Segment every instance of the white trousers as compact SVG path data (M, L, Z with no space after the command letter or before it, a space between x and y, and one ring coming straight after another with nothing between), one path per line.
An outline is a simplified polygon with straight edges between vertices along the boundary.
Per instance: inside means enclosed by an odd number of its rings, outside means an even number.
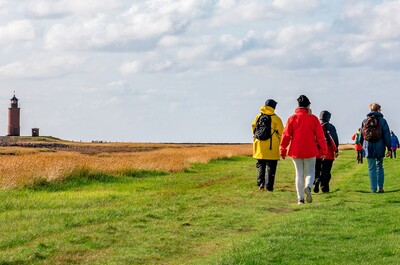
M296 188L298 199L304 199L304 188L307 187L311 188L315 179L315 168L316 158L314 157L312 158L308 158L304 159L300 158L292 158L295 167L296 173Z

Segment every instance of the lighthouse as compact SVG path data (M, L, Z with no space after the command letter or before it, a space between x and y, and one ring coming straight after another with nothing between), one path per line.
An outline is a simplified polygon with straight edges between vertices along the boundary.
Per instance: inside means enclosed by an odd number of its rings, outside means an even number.
M18 106L18 100L14 94L13 98L9 101L11 101L10 107L8 109L8 131L7 135L10 136L20 136L20 109Z

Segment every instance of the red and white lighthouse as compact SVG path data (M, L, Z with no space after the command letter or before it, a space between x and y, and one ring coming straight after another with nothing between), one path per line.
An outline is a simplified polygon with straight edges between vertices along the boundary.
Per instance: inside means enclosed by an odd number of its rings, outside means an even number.
M18 100L14 94L13 98L11 100L11 104L9 109L8 107L8 131L7 135L10 136L20 136L20 109L18 106Z

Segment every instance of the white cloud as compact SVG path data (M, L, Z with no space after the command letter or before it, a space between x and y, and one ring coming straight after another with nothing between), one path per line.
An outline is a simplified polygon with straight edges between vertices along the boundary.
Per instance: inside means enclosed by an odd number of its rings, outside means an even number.
M130 86L130 84L125 80L115 80L103 85L105 84L89 85L84 85L80 86L79 90L83 93L88 94L84 96L93 97L98 97L102 95L124 97L128 95L134 94L138 94L138 91Z
M229 25L237 25L246 22L255 21L265 19L272 18L276 16L273 12L271 5L267 1L263 2L250 0L248 1L239 2L232 1L226 0L228 1L219 1L214 12L215 13L210 19L210 25L214 27L221 27Z
M8 14L9 10L8 11L7 1L3 0L1 0L0 3L0 15L4 15L3 16L7 14Z
M151 54L146 57L139 61L139 60L130 61L122 63L119 70L121 74L125 75L136 74L141 72L148 73L164 72L173 69L174 65L174 63L170 60L155 56L154 54Z
M31 22L27 20L16 20L10 22L4 26L0 26L0 43L8 43L24 41L30 41L34 40L35 36L35 31L33 26Z
M167 71L173 68L173 63L171 61L167 60L161 60L163 61L159 61L152 63L148 66L148 70L151 72L160 72Z
M363 43L357 46L353 47L352 47L349 49L350 59L352 63L360 63L365 62L372 58L374 55L375 47L373 43L371 42L366 42L368 43Z
M169 47L178 45L180 42L179 38L176 36L171 36L167 35L167 36L162 37L158 43L159 46L162 47Z
M138 73L141 69L141 65L140 62L135 60L135 61L128 62L124 62L120 67L120 70L121 74L125 75L134 74Z
M236 3L236 1L234 0L219 0L217 4L217 7L224 9L228 9L234 7Z
M94 48L99 48L107 45L111 42L107 37L107 32L105 32L106 27L106 16L100 15L93 19L82 21L82 23L73 23L72 25L58 24L53 25L49 30L44 37L45 48L52 50L66 50L70 49L75 50L82 50Z
M331 61L338 67L345 66L353 66L357 67L362 66L366 67L384 69L391 67L399 68L398 63L394 63L398 56L398 47L400 43L400 19L398 15L400 11L400 1L385 1L382 3L374 5L369 2L358 3L353 5L348 5L344 8L342 17L337 20L334 25L334 31L330 32L331 36L334 34L338 34L335 42L337 43L336 58L330 57Z
M398 39L400 36L400 18L398 15L400 11L400 1L387 1L375 6L367 3L361 3L354 5L346 6L343 12L343 17L338 20L338 25L343 29L348 29L345 33L356 40L367 41L381 41Z
M177 59L178 61L182 60L188 62L186 61L198 60L196 59L203 60L209 58L211 50L212 47L209 44L205 43L197 43L199 44L194 44L190 46L180 48L177 52Z
M63 23L58 23L52 26L47 32L45 36L45 48L56 50L60 49L67 50L71 49L76 50L80 49L84 50L93 49L144 50L148 50L154 47L158 40L162 39L166 36L172 36L183 33L191 23L199 19L208 14L208 1L183 0L174 2L156 1L146 1L134 4L126 11L113 15L99 13L91 18L79 17L74 20L70 19Z
M91 0L84 0L86 1L78 0L62 0L61 2L60 0L60 5L64 8L71 11L71 12L79 14L90 14L104 12L109 12L115 10L120 7L124 5L128 1L122 0L105 1Z
M297 46L300 44L308 43L313 40L318 39L322 34L326 33L327 28L325 24L321 23L318 23L313 25L295 25L286 27L279 30L276 41L280 45L284 45Z
M24 61L17 61L1 66L0 67L0 77L7 78L53 78L57 76L64 75L70 72L76 71L76 67L84 62L83 58L74 56L54 55L55 56L40 54L38 55L34 55Z
M46 1L36 1L27 6L25 12L29 14L30 16L42 18L53 18L62 17L68 14L68 11L57 1L50 2Z
M52 19L67 17L65 16L86 17L84 16L90 17L97 14L102 13L108 13L118 9L126 1L122 0L107 1L87 0L83 1L77 0L54 0L50 1L44 0L29 1L31 3L22 5L23 13L25 13L29 16L36 18L54 18Z
M305 13L312 12L318 9L319 5L319 1L317 0L273 0L273 5L279 9L285 12L298 13Z
M378 6L373 9L373 20L371 23L370 34L372 35L371 37L379 40L398 39L400 36L400 1L390 1Z

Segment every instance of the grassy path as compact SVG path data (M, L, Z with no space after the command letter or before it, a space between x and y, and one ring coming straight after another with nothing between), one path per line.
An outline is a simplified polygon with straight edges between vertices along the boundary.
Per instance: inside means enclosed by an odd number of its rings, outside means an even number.
M255 184L255 160L245 157L217 160L207 164L197 164L184 172L172 174L156 172L130 172L128 176L117 177L78 171L74 178L61 183L0 192L0 264L297 264L301 262L308 264L399 264L400 256L400 181L400 160L385 159L386 179L384 194L370 194L366 164L360 165L356 163L353 150L343 151L333 168L332 192L327 194L315 194L313 204L297 205L294 183L294 169L290 158L279 162L275 192L259 192Z

